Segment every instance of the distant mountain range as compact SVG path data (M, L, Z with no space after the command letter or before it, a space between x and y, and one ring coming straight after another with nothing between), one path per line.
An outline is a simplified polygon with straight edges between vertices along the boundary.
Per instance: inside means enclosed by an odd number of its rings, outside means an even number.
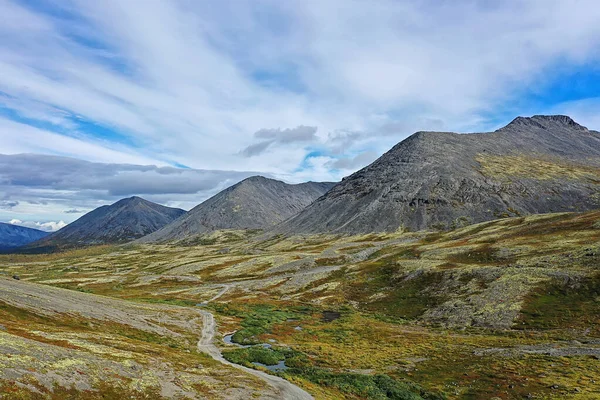
M146 235L159 229L186 213L182 209L166 207L146 200L139 197L131 197L119 201L111 205L102 206L88 213L54 233L28 245L28 249L52 250L58 248L64 248L103 244L122 243L128 242Z
M418 132L398 144L373 163L348 177L301 212L275 229L279 232L288 234L333 232L350 234L387 231L401 229L418 230L430 228L447 229L503 217L566 211L582 211L600 208L600 133L581 126L568 117L558 115L550 116L518 117L505 127L492 133L462 134L438 132Z
M518 117L505 127L490 133L461 134L444 132L418 132L398 144L370 165L344 179L338 184L326 182L309 182L293 185L259 176L248 178L226 189L187 212L159 205L137 197L123 199L112 205L98 208L58 231L47 236L44 232L4 224L0 225L0 239L6 238L0 245L10 247L25 245L25 249L50 249L112 243L122 243L138 239L142 244L174 241L221 229L260 229L282 234L331 233L353 234L399 230L450 229L474 223L505 217L543 213L600 209L600 133L583 127L566 116L550 116Z
M140 242L160 242L183 239L187 237L221 229L263 229L270 228L299 212L334 186L336 183L324 182L309 182L298 184L289 184L260 176L255 176L246 179L226 189L197 206L175 221L161 229L141 239Z
M0 251L2 251L16 248L38 240L48 235L50 233L39 230L6 223L0 223Z

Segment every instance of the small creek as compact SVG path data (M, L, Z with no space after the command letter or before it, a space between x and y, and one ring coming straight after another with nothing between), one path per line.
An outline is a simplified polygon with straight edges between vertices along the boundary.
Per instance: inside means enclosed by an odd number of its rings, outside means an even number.
M223 336L223 340L226 344L236 346L242 348L247 348L255 346L260 346L266 349L271 349L272 345L267 343L263 343L254 345L245 345L237 343L232 341L232 337L236 332L231 333ZM285 364L285 360L281 360L275 365L268 365L258 362L253 362L254 365L263 367L273 372L278 372L286 370L288 368ZM338 319L341 317L341 313L336 311L329 311L322 311L322 321L328 323ZM303 329L299 326L293 328L299 331ZM287 322L296 321L295 319L291 319Z
M299 387L278 376L270 375L264 372L244 367L244 366L232 363L223 358L221 350L214 344L214 338L216 331L216 325L213 314L204 309L200 309L200 313L202 317L202 330L200 339L198 341L198 350L207 354L216 361L233 367L246 372L261 379L269 385L278 390L281 397L290 400L314 400L313 396ZM231 285L224 285L223 289L211 299L206 302L198 304L205 304L215 300L227 292ZM277 368L279 364L271 367Z
M261 366L269 370L274 372L278 372L286 370L288 368L285 364L285 360L281 360L283 361L279 361L279 363L275 365L267 365L257 362L253 362L254 365Z

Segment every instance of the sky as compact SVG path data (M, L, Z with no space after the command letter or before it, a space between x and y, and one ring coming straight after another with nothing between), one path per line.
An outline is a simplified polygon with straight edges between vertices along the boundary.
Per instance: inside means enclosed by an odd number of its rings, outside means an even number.
M497 129L519 115L566 114L592 129L600 129L600 3L595 0L531 0L527 1L443 0L319 0L222 0L218 1L172 0L0 0L0 220L53 231L98 206L135 194L163 204L188 209L243 178L259 174L293 183L305 181L336 181L369 164L395 144L418 130L477 132Z

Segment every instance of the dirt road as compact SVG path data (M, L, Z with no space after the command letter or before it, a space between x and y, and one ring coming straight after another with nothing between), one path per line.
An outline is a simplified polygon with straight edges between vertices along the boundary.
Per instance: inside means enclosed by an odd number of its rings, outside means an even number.
M288 400L308 400L314 398L302 389L279 377L229 362L223 357L219 348L214 343L214 338L216 331L216 325L213 314L205 310L201 310L203 326L202 330L201 337L198 343L198 350L210 355L215 360L224 364L238 369L255 376L263 380L278 391L281 399ZM223 295L229 288L227 285L219 294L209 301L212 301Z

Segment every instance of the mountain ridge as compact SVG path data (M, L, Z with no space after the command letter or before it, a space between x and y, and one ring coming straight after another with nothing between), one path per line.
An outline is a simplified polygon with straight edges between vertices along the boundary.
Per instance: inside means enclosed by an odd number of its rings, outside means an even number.
M137 196L122 199L110 205L100 206L59 230L44 238L26 246L27 249L42 248L63 248L103 244L124 243L146 235L159 229L185 213L185 211L177 208L171 208L154 203Z
M185 215L161 229L139 240L143 243L185 239L186 237L222 229L262 229L271 227L295 214L329 190L335 184L328 182L307 182L296 184L290 184L261 176L251 176L227 188L198 205L191 210Z
M0 222L0 249L2 251L20 247L32 242L36 241L50 234L50 233L36 229Z
M504 127L493 132L462 134L450 132L417 132L394 146L373 163L345 178L325 195L298 214L274 228L274 232L289 234L300 233L343 233L350 234L398 230L446 229L502 217L566 211L584 211L600 207L600 181L595 178L600 172L600 133L587 129L566 116L517 117Z

